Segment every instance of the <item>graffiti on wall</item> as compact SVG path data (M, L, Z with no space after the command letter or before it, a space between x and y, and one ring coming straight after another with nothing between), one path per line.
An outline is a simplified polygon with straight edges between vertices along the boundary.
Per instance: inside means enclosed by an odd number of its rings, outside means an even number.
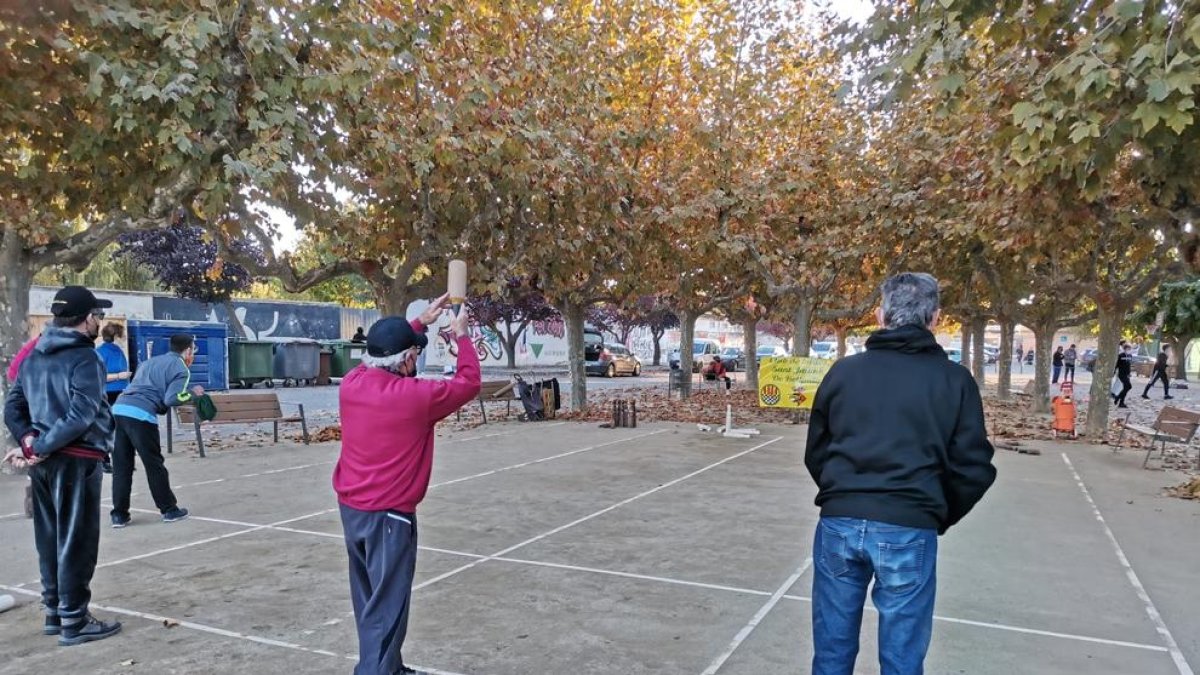
M248 339L301 338L328 340L341 339L341 307L328 305L234 300L233 305L235 314L246 330ZM223 305L210 305L186 299L166 297L153 297L154 318L160 320L209 321L228 323L226 309Z

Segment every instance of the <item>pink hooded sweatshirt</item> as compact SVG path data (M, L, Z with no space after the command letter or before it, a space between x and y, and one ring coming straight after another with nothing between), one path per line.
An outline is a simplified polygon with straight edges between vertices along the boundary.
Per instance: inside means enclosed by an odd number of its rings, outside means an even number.
M23 361L35 347L39 338L35 337L24 344L10 363L6 372L7 380L10 383L16 380L19 372L19 367Z
M341 504L360 511L393 511L413 513L426 494L431 475L435 425L476 397L481 387L480 365L472 341L466 336L457 339L457 374L448 381L399 376L384 369L361 365L349 372L342 381L339 394L342 435L342 449L333 474L333 486ZM416 320L410 323L416 331L424 333L425 327Z

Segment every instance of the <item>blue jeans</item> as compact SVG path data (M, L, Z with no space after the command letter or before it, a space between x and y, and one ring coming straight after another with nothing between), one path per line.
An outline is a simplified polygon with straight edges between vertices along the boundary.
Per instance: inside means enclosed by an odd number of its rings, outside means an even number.
M931 640L936 581L937 530L905 527L870 520L822 516L816 528L813 552L812 618L814 646L812 675L852 675L859 647L859 636L868 586L874 576L872 599L879 613L878 630L879 661L882 675L919 675L923 673L923 662Z

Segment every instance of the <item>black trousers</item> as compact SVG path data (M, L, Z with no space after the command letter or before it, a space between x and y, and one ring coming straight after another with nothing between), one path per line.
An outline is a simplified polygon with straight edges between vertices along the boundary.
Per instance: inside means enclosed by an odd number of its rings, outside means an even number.
M1074 383L1075 377L1075 370L1076 366L1072 363L1068 363L1064 365L1064 372L1063 376L1064 380L1068 380Z
M68 623L86 616L91 595L90 584L96 566L98 554L102 473L99 460L68 456L58 452L32 467L29 472L32 489L34 530L43 590L43 601L47 614L59 616Z
M417 549L417 523L415 514L389 511L367 512L339 505L349 560L349 579L359 644L359 661L354 671L354 675L392 675L401 671L404 666L401 651L406 636Z
M131 487L135 452L141 459L155 504L161 513L165 513L178 505L169 483L169 476L162 453L158 425L117 415L115 441L111 459L113 467L112 480L112 491L113 507L111 513L122 516L129 516Z
M1152 378L1145 388L1142 396L1147 396L1150 390L1158 381L1162 381L1165 396L1169 395L1169 379L1166 372L1162 370L1154 370Z
M1118 374L1118 379L1122 384L1122 389L1116 397L1115 396L1114 402L1119 405L1125 404L1126 395L1132 388L1132 384L1129 375L1122 375Z

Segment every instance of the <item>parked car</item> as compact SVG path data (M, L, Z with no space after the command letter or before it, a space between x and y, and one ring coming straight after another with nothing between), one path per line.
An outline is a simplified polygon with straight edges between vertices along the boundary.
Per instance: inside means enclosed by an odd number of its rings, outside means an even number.
M776 345L759 346L756 351L756 366L761 365L762 358L767 357L784 357L788 356L788 352L783 347Z
M642 365L640 359L623 345L619 344L605 344L595 355L596 359L587 358L585 365L585 369L588 374L599 374L610 378L622 374L637 376L641 374Z
M816 341L811 344L809 352L811 357L832 360L837 358L837 343L832 341Z
M745 354L743 349L736 347L725 347L721 352L721 356L722 362L727 371L736 372L734 371L744 370L745 366Z
M944 349L948 359L953 362L962 364L962 354L961 349L957 348L949 347Z
M703 364L711 361L713 356L720 355L722 349L719 343L713 340L702 339L693 341L692 364L692 372L699 372ZM670 352L668 358L669 366L672 370L680 368L681 358L678 347Z
M1000 348L988 345L984 345L983 349L986 364L992 364L997 363L999 355L999 349Z
M1079 355L1078 364L1083 366L1088 372L1093 372L1095 367L1095 363L1098 357L1098 349L1086 349Z

